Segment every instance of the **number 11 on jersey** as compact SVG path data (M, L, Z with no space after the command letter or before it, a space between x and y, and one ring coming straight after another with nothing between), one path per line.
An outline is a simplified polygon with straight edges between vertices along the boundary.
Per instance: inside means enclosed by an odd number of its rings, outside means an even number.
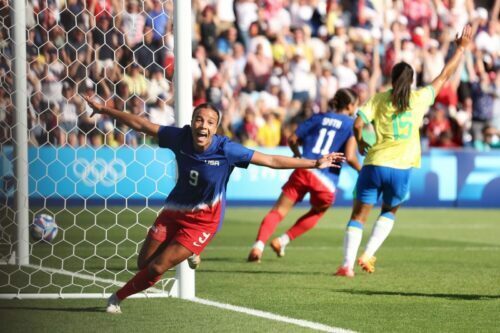
M317 140L312 150L313 153L318 154L325 155L330 153L330 149L332 145L336 132L335 130L329 130L326 128L321 128L319 132L319 135ZM325 143L325 139L326 137L326 141Z

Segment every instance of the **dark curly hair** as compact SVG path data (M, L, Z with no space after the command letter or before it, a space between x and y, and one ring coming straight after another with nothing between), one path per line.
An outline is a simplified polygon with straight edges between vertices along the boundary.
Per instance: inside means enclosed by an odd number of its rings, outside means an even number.
M328 103L329 108L334 110L338 112L339 111L344 110L350 104L354 103L358 100L358 96L356 92L352 89L348 88L343 88L338 90L334 96Z

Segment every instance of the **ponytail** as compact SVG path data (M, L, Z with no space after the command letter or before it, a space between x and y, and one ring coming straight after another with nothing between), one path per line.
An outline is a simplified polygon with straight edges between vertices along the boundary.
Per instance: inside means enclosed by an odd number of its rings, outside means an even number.
M410 65L405 62L400 62L393 67L391 75L392 77L392 88L391 100L393 105L397 110L397 112L403 112L407 110L410 106L411 86L412 85L414 72Z

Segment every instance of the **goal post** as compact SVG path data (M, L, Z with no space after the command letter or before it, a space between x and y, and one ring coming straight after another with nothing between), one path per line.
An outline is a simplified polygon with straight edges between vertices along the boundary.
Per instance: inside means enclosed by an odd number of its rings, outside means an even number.
M138 251L166 196L175 184L177 173L175 157L171 151L158 148L154 142L109 119L101 119L89 127L89 113L84 103L78 103L78 95L87 94L106 103L115 102L114 107L154 119L153 113L173 118L175 108L175 124L181 126L189 122L192 110L191 73L191 19L191 2L183 0L159 0L167 16L166 34L151 42L151 36L163 32L154 19L158 8L146 8L146 2L120 1L121 7L104 8L100 10L88 8L74 16L74 25L64 20L64 15L71 14L70 8L39 7L30 26L24 0L15 0L11 5L12 20L0 21L3 36L16 36L8 41L15 49L0 49L1 62L10 66L3 81L8 85L4 96L10 99L0 120L0 299L25 298L106 298L135 274ZM195 276L186 261L169 271L154 287L131 297L177 297L188 299L195 298ZM58 226L58 234L51 243L29 237L29 226L34 216L43 213L53 216ZM141 45L154 45L152 64L139 64L140 74L134 77ZM143 35L133 44L130 40L140 32L127 30L127 21L134 29L144 23L145 29L151 28L148 36ZM142 93L135 90L133 79L146 83L148 89ZM172 53L176 60L173 72L166 60ZM122 27L108 27L101 21L122 22ZM110 61L101 57L106 47L113 52ZM104 29L104 45L95 41L101 32L95 30ZM61 18L49 29L45 24L55 17ZM78 45L68 39L70 35L77 40L83 36L83 43ZM117 35L108 41L105 36L111 32ZM157 98L151 99L150 91L158 91ZM119 47L106 44L111 42L122 41ZM78 76L82 69L88 76ZM169 89L162 92L157 85ZM30 48L39 52L30 55Z
M185 18L174 20L175 60L175 69L174 73L175 77L174 82L175 82L176 120L179 127L189 124L192 110L192 80L191 57L191 38L186 38L186 36L191 36L191 20L186 19L191 15L191 0L174 0L174 17ZM179 297L189 299L195 297L195 277L194 270L190 269L185 261L178 266L177 272L179 279Z
M15 104L16 108L15 117L15 144L15 164L17 180L15 206L17 230L16 236L17 248L16 264L21 265L25 265L29 264L29 238L28 231L29 219L28 166L27 154L28 140L27 132L28 134L26 95L26 73L27 69L26 62L26 40L25 35L26 17L25 19L26 7L25 2L21 0L15 0L13 3L14 19L15 17L14 31L15 47L14 54L15 58L14 62L15 66Z

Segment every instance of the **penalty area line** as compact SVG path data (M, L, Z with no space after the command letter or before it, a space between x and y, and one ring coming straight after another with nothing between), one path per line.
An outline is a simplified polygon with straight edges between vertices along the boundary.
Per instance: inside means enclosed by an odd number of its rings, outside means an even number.
M343 328L335 327L328 326L323 324L305 320L292 318L263 311L259 310L242 307L229 304L221 303L214 301L204 299L196 298L189 300L204 305L213 306L222 309L241 313L249 315L263 318L267 319L291 324L320 331L326 332L343 333L352 333L355 331L348 330Z

